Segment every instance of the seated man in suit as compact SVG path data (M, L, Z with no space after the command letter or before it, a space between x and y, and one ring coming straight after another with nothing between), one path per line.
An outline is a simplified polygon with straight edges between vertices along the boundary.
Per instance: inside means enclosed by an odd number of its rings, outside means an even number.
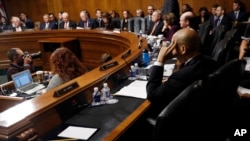
M40 24L40 30L50 30L57 29L57 24L56 26L55 22L50 22L49 20L49 16L50 15L46 14L43 16L43 20L44 22Z
M59 29L75 29L77 25L76 24L74 21L70 20L69 15L67 12L64 12L62 15L62 21L59 25Z
M95 25L96 28L104 28L104 23L102 17L102 13L101 9L97 9L96 12Z
M33 29L34 27L34 22L32 20L28 19L27 15L25 14L27 13L20 13L20 20L24 23L26 28L29 29Z
M55 13L48 13L49 17L49 22L53 22L55 25L57 30L58 28L58 21L54 14Z
M211 28L213 28L213 27L215 24L216 18L217 20L216 10L219 5L216 3L212 5L211 10L211 14L209 18Z
M151 23L152 23L152 15L154 10L154 6L152 5L148 5L147 10L147 14L149 14L144 17L146 22L146 31L148 31Z
M230 22L229 17L225 14L226 12L226 8L223 6L218 6L216 10L217 20L216 18L215 25L212 27L216 27L222 25L223 25L225 30L230 30L232 28L232 24Z
M147 34L149 35L158 36L159 34L163 34L162 31L162 29L164 25L162 17L162 12L159 10L155 10L152 15L152 22L154 22L150 25L149 30Z
M215 61L200 54L199 52L200 44L200 40L199 36L197 32L188 28L184 28L186 29L181 29L176 32L173 36L171 44L167 47L162 47L159 53L157 60L154 65L151 69L148 82L146 87L147 93L147 97L151 102L152 105L148 115L152 118L156 118L166 105L167 105L174 99L187 87L197 80L203 79L211 73L218 67ZM177 70L165 81L163 81L163 66L166 61L176 56L178 62L183 65Z
M180 27L183 28L190 28L196 31L198 30L198 22L196 20L195 14L191 11L186 11L188 12L184 12L180 17L180 21L179 24L180 22Z
M80 12L80 21L77 26L77 27L86 28L94 29L95 27L95 21L89 17L89 15L88 11L84 11L86 10Z
M239 1L235 0L233 3L233 10L229 13L229 17L231 22L232 23L234 28L236 28L238 24L239 23L247 20L247 17L245 13L241 8L242 3Z
M20 72L26 69L30 69L31 72L33 72L32 64L32 60L31 56L27 55L25 55L23 51L21 49L17 48L11 48L8 52L7 54L10 61L11 61L10 66L7 71L7 78L9 82L10 80L11 82L12 78L11 76L16 73Z
M8 28L9 30L13 30L13 32L21 32L25 30L26 29L24 25L22 23L18 17L13 16L11 19L11 24Z

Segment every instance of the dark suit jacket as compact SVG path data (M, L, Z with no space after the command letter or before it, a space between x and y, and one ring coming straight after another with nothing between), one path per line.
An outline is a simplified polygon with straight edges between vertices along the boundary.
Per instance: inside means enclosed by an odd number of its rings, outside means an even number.
M95 27L95 20L90 18L89 18L87 22L88 22L88 27L90 27L92 29L96 28ZM81 19L80 21L77 25L77 27L81 27L84 28L84 23Z
M198 55L190 60L184 67L177 71L172 74L165 83L162 84L163 71L163 67L159 66L153 66L151 69L151 73L150 73L148 82L146 87L147 93L147 97L152 103L152 108L150 111L150 115L156 118L163 108L167 105L176 97L187 87L193 83L194 81L202 79L208 76L208 74L212 73L217 67L217 65L215 61L201 55Z
M27 29L34 28L34 22L29 19L25 19L27 20L23 22L25 22L25 25Z
M69 27L73 27L71 28L75 29L77 25L74 21L70 20L69 21ZM64 29L64 24L66 24L62 21L59 25L59 29Z
M47 28L53 29L51 30L56 29L57 29L57 24L56 26L55 22L49 22L49 27ZM45 24L46 26L45 22L44 22L40 24L40 30L45 30Z
M95 19L95 27L97 28L101 28L99 27L104 28L105 26L103 20L100 21L99 19Z
M245 12L244 12L240 10L239 15L238 13L238 17L236 20L235 17L234 11L231 11L228 15L230 19L231 22L238 21L239 22L246 21L247 20L247 16L246 16Z
M226 15L224 15L220 23L220 25L223 25L225 30L226 30L226 31L231 29L232 27L232 23L230 21L229 17ZM213 26L216 27L216 25ZM216 24L215 22L214 24Z
M12 24L10 25L9 25L7 30L13 30L13 32L16 32L16 30L13 26ZM22 31L24 31L26 28L27 27L21 26Z
M160 34L163 34L162 29L164 25L162 18L160 21L159 19L159 22L155 30L152 35L157 36ZM147 34L149 35L153 29L154 25L154 23L151 23L153 24L149 24L151 25Z
M174 13L177 19L178 20L179 20L180 12L180 10L178 0L165 0L163 8L163 13L166 14L172 12L170 13Z

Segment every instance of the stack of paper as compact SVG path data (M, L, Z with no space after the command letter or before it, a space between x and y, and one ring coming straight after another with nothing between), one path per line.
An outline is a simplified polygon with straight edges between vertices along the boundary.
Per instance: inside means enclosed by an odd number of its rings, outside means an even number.
M87 140L95 133L97 129L95 128L78 127L76 127L74 126L70 126L67 128L58 135L59 137L63 137L73 139L78 139ZM66 139L64 140L68 140L70 139Z
M122 88L121 90L114 94L114 95L127 96L132 97L145 99L147 98L146 87L147 81L142 81L136 80L130 84L129 85Z

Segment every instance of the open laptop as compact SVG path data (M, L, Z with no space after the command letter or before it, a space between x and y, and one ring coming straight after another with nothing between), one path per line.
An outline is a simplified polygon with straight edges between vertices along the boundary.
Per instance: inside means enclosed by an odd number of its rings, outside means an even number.
M16 89L16 90L29 95L32 94L33 94L39 90L43 89L44 87L45 89L45 86L41 84L38 84L34 82L33 81L31 74L29 70L25 70L23 71L12 75L12 79L15 85Z

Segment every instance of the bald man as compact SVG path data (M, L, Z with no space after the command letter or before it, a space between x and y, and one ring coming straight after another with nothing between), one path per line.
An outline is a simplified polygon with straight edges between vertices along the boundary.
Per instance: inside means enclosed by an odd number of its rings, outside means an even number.
M180 21L179 21L181 29L182 28L190 28L196 30L198 29L198 21L195 20L197 20L193 12L189 11L185 12L180 16Z
M166 105L167 105L184 90L184 89L197 80L203 79L207 76L217 68L216 62L215 61L204 56L199 53L200 41L199 36L197 32L188 28L184 28L186 29L181 29L174 34L172 40L171 44L167 47L161 47L157 60L154 65L151 69L148 82L146 87L147 93L147 98L151 101L152 105L151 109L149 113L152 118L156 118ZM168 79L168 80L163 82L163 74L164 68L163 66L166 61L171 59L176 56L178 62L183 64L181 68L173 73Z
M62 15L62 21L59 25L59 29L75 29L77 25L74 21L70 20L69 15L67 12L63 12Z

